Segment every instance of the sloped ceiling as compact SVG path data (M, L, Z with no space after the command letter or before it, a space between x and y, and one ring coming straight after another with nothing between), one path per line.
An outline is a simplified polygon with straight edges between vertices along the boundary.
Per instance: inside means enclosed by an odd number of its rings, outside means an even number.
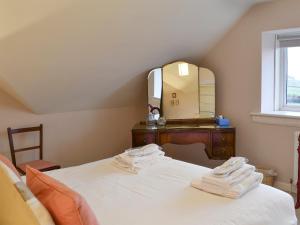
M139 104L146 94L146 78L145 73L152 68L178 59L182 59L197 62L251 6L262 1L252 0L156 0L149 1L141 0L90 0L86 1L80 0L0 0L0 87L24 104L35 113L46 113L103 108L129 106Z

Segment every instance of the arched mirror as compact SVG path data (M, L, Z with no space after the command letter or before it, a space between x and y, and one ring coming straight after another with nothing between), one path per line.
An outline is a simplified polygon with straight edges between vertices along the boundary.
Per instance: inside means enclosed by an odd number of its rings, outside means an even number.
M210 118L215 117L215 77L214 73L210 70L206 68L199 67L199 117L202 118Z
M148 76L148 104L153 108L158 108L162 117L163 116L169 120L180 119L215 118L215 77L213 72L206 68L199 67L193 64L181 61L176 62L165 65L161 68L157 68L151 71Z
M149 104L153 107L161 108L162 89L162 69L160 68L158 68L151 71L150 72L148 76L148 104Z

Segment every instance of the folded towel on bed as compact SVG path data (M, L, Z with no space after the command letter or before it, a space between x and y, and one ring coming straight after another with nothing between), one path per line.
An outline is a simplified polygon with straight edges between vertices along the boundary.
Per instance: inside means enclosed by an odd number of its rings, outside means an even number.
M213 172L203 176L202 179L202 181L210 184L217 185L223 187L229 187L242 181L254 172L256 168L254 166L247 164L245 164L245 165L238 169L232 172L232 173L225 177L222 177L214 175Z
M158 157L166 155L164 154L166 153L160 150L155 150L157 151L154 151L150 154L138 156L132 156L125 152L117 156L115 156L121 160L122 160L128 164L132 165L136 165L136 164L148 161L152 161L150 160L155 159Z
M230 187L222 187L218 185L208 183L204 182L200 179L192 181L191 186L204 191L207 192L219 195L230 198L234 198L235 199L240 197L256 187L261 183L263 178L263 174L255 172L253 172L253 173L239 183L236 184Z
M157 150L161 150L161 147L155 144L150 144L137 148L129 149L125 151L128 155L129 156L144 156L149 155L157 151Z
M213 174L217 176L224 177L229 176L229 174L240 168L245 165L248 161L246 158L242 157L231 157L230 159L225 162L220 166L219 166L214 169L213 170Z
M143 170L146 169L163 161L171 159L171 158L163 156L162 157L158 157L154 158L151 160L146 161L133 165L127 163L120 159L121 158L115 157L114 160L112 162L113 165L125 171L132 173L137 174Z
M122 169L132 173L138 173L142 170L147 168L161 161L169 158L164 156L165 154L158 145L154 144L150 144L139 148L128 150L114 157L113 164L115 166Z

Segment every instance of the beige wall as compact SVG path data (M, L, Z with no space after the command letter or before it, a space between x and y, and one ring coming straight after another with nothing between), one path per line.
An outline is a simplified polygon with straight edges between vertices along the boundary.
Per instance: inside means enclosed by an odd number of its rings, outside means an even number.
M255 2L247 0L201 0L178 1L175 5L173 0L132 1L66 0L30 0L24 1L16 0L0 1L0 87L23 103L34 112L42 114L83 110L125 107L139 105L140 96L146 94L144 85L146 81L144 74L152 68L179 59L189 59L195 61L206 53L223 35ZM195 27L192 21L201 21ZM211 19L212 12L219 16Z
M211 69L215 72L217 85L216 89L217 93L217 111L229 117L237 128L237 154L247 156L253 163L272 167L279 171L279 180L287 183L293 174L293 139L294 131L300 129L298 128L260 124L255 123L251 120L250 113L259 111L260 107L261 61L261 32L269 30L296 27L300 27L300 0L283 0L272 3L266 3L252 8L241 20L207 56L201 61L201 66L205 66Z
M120 152L131 145L131 136L130 132L131 128L143 115L139 109L134 107L110 109L100 110L82 111L42 115L37 115L30 112L24 107L16 102L16 101L4 93L0 91L0 153L10 156L7 136L6 132L6 128L10 126L17 127L44 124L44 158L50 160L57 162L65 166L75 165L100 159L112 156ZM38 140L35 135L31 135L24 137L18 137L19 145L21 141L25 145L31 144ZM34 157L30 152L29 155L18 157L22 160Z

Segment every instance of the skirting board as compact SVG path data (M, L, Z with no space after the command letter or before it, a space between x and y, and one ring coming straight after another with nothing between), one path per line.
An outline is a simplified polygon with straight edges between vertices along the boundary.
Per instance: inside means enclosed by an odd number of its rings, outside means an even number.
M297 193L297 190L296 185L293 184L291 189L291 184L289 183L282 182L276 181L274 185L274 187L283 191L290 193L292 190L292 193Z

